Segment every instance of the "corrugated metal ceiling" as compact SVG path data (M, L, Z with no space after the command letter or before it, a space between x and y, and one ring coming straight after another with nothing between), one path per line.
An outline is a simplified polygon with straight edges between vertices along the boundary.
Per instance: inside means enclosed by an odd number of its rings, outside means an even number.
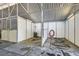
M44 3L43 6L43 17L44 21L47 21L45 22L50 21L61 21L65 20L65 19L71 10L72 8L72 4L69 4L65 3L67 4L63 3L64 4L60 3ZM41 22L41 4L35 3L37 4L33 3L32 4L28 4L28 6L27 10L29 11L30 15L33 19L33 21L37 22ZM25 8L27 7L25 6L24 4Z
M42 6L43 10L43 18L45 22L54 21L64 21L65 19L66 18L67 18L69 14L75 12L73 11L79 10L79 4L63 3L43 3L43 8ZM41 3L22 3L23 7L19 4L18 5L18 12L19 14L18 15L28 19L30 19L35 22L41 22ZM15 9L14 8L13 14L17 12L14 12L17 10ZM26 11L22 8L24 7L25 8L27 12L24 12ZM15 6L15 8L16 8L16 7Z

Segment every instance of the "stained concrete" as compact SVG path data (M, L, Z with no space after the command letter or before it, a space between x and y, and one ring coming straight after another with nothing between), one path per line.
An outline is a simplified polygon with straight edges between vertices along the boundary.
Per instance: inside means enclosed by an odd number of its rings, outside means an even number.
M31 47L29 47L23 44L14 44L10 46L5 48L4 49L8 51L22 55L24 55L29 51ZM23 51L24 48L28 48L24 50Z
M0 40L0 49L3 48L7 47L13 44L16 44L14 42L4 41L5 40Z
M29 45L32 46L30 45L35 46L41 46L41 38L40 37L34 38L36 37L32 37L32 38L24 40L21 42L20 43L24 44Z
M19 54L7 51L3 49L0 49L0 56L22 56Z
M4 42L0 44L0 56L79 56L79 48L75 46L69 42L64 40L65 39L59 39L61 40L57 39L54 39L54 41L52 40L54 42L50 43L52 44L50 45L49 41L46 41L43 47L35 45L36 46L32 45L34 46L30 45L29 45L22 43L16 43L1 41ZM49 44L49 45L48 46L48 44Z

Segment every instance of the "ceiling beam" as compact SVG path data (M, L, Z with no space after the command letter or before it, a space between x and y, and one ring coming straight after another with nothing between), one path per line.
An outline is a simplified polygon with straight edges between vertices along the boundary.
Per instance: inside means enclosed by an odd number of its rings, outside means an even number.
M0 6L0 10L5 9L3 8L8 8L8 4L3 4L5 5ZM9 6L12 6L16 4L17 3L10 3Z
M31 15L29 11L28 13L28 10L20 3L21 6L30 17L30 21L32 19L30 15Z

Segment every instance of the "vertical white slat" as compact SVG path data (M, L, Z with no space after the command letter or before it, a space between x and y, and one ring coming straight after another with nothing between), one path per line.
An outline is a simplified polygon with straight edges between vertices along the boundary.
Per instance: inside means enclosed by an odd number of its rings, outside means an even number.
M75 16L75 43L78 47L79 45L79 11Z
M36 31L38 34L38 36L41 36L41 23L37 23L35 24L36 26Z
M31 21L27 19L27 39L31 38L32 37L31 32L32 32L31 29L32 28L31 25Z
M43 41L46 41L48 37L48 22L45 22L44 25L44 38L47 38Z
M68 23L69 25L68 20L66 20L66 30L65 34L66 36L65 37L67 40L69 35L67 34L69 33L68 30L69 28Z
M27 33L26 32L26 26L27 28L26 24L26 20L28 20L18 16L18 40L17 41L19 42L28 38L26 38ZM31 32L31 31L30 30L30 32Z
M57 38L64 38L64 22L57 22Z
M73 44L74 42L74 16L72 17L68 20L69 22L69 42L70 40Z
M57 34L56 33L56 22L49 22L49 26L48 33L50 30L54 30L55 33L55 37L54 35L55 38Z

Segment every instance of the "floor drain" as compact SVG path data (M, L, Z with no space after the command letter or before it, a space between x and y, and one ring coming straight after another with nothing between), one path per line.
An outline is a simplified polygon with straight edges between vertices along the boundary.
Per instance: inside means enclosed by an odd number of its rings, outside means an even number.
M31 47L25 47L27 48L22 48L19 50L24 51L31 49L29 48Z

